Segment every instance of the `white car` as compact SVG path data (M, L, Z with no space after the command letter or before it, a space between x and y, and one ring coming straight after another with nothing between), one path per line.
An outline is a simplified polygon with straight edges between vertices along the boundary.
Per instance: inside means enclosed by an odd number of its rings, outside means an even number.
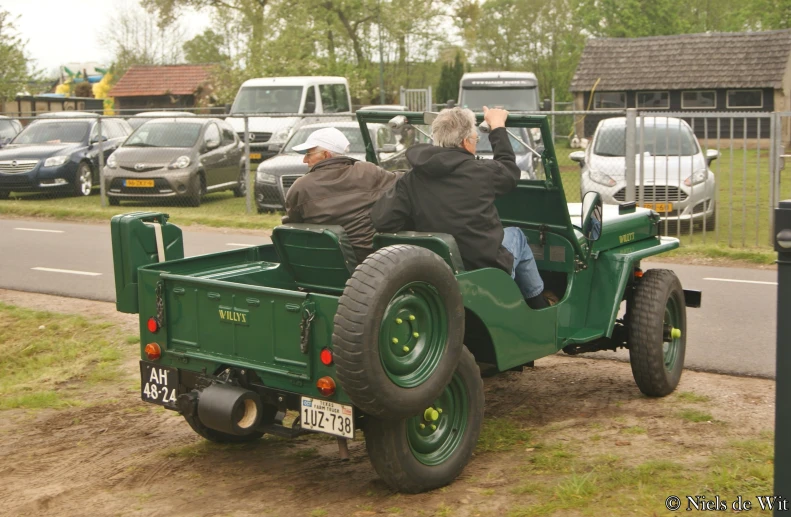
M641 128L641 117L637 119L635 150L636 186L636 200L659 214L662 219L684 223L705 221L707 230L714 230L716 223L715 199L716 195L716 179L710 168L710 163L721 155L715 150L708 150L704 155L696 137L688 124L681 119L670 117L642 117L645 126ZM592 140L586 151L577 151L570 154L570 159L581 164L581 196L590 191L600 192L603 203L620 204L626 200L626 120L624 116L602 120L598 125ZM642 164L643 192L641 199L640 192Z

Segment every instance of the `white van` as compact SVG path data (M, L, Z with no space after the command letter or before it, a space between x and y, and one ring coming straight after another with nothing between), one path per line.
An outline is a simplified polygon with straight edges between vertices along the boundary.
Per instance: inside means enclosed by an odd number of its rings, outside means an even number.
M241 85L230 111L230 115L247 114L250 137L251 160L260 161L275 155L298 126L318 121L312 117L295 117L267 116L277 114L312 114L345 113L351 115L351 99L347 81L344 77L300 76L250 79ZM244 118L230 116L227 120L232 126L243 142L244 140Z

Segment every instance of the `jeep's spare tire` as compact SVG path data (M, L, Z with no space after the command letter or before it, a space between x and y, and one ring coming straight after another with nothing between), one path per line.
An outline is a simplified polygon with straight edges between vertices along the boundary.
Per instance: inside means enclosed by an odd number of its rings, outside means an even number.
M393 245L381 249L368 256L356 269L346 285L334 319L333 351L339 383L354 404L364 412L382 419L401 419L421 412L432 403L449 383L459 361L463 347L465 313L459 286L453 272L440 256L425 248L409 245Z

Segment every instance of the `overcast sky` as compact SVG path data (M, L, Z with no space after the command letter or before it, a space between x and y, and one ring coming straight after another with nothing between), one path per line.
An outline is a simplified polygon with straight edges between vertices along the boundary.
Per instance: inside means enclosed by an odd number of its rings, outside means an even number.
M109 65L113 54L99 43L99 34L118 10L138 4L135 0L4 0L1 7L9 12L14 16L19 15L16 25L23 38L28 42L26 48L28 55L36 61L36 67L48 77L63 64L72 63L97 62L104 65ZM195 13L183 18L183 26L189 30L188 38L203 31L209 24L209 15L202 13Z

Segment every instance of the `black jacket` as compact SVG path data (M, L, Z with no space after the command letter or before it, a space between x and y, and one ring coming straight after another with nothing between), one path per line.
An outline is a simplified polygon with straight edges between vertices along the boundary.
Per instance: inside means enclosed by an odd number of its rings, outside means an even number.
M375 228L382 233L410 230L451 234L456 240L466 269L471 270L488 267L500 268L510 274L513 266L513 257L501 244L505 233L494 203L496 198L515 189L521 173L515 162L515 156L505 128L497 128L488 135L495 155L493 160L478 159L462 148L447 148L424 144L415 145L407 151L406 156L412 167L372 208L371 217Z

